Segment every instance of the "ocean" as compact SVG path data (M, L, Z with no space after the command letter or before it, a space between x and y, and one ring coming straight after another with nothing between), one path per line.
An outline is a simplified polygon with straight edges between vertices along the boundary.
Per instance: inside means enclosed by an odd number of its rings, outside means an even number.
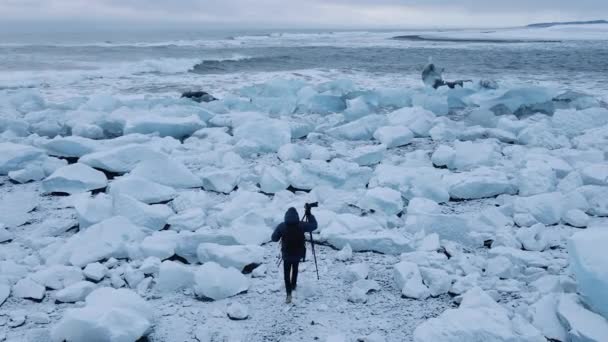
M46 98L58 99L102 93L120 97L139 97L158 94L171 95L187 90L202 90L221 95L240 87L266 81L271 78L302 78L309 81L347 78L362 86L374 87L387 85L409 87L421 85L420 72L430 57L439 66L445 68L446 79L489 79L504 83L538 84L586 92L604 99L608 97L606 74L608 70L608 44L604 41L569 40L561 42L485 43L470 41L418 41L396 40L390 38L413 33L397 31L308 31L214 31L126 32L19 35L4 32L0 36L0 90L12 91L24 88L38 89Z

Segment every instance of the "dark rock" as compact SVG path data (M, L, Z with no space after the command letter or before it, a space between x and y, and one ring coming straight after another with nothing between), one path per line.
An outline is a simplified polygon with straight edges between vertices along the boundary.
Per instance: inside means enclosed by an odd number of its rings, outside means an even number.
M204 102L210 102L218 100L217 98L206 92L202 91L189 91L182 93L181 98L188 98L194 101L199 103Z

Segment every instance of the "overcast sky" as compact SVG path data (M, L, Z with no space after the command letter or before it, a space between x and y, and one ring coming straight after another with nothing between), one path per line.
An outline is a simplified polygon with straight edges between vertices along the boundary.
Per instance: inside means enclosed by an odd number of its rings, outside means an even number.
M583 20L608 18L608 0L427 0L0 0L0 22L16 27L88 27L99 27L117 25L133 25L141 27L157 27L184 26L234 28L254 27L263 28L338 28L491 27L517 26L542 21Z

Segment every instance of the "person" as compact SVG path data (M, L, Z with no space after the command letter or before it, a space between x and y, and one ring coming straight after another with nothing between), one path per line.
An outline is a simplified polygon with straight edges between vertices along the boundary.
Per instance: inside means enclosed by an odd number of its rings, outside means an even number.
M425 84L426 85L435 89L437 89L442 86L447 86L452 89L453 89L457 86L463 87L465 82L472 82L469 80L444 81L442 75L444 69L438 70L437 68L430 59L428 64L425 66L422 72L422 79Z
M280 223L275 229L272 235L272 241L277 242L281 239L281 251L284 268L284 277L286 293L286 304L291 303L292 297L292 292L297 288L297 283L299 263L304 260L306 255L305 238L305 233L315 231L318 225L315 217L311 212L311 208L307 205L305 208L305 215L308 219L308 222L300 221L299 215L296 209L292 207L288 209L284 216L284 222Z

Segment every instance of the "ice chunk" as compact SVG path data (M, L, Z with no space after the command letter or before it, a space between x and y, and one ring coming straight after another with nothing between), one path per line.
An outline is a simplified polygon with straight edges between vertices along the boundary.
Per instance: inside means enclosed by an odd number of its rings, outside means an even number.
M105 277L108 271L108 269L103 265L98 262L94 262L96 263L91 263L86 266L83 271L84 276L88 279L98 282L99 281Z
M439 214L441 210L439 205L434 201L429 199L423 198L414 198L409 201L407 208L407 215L424 214Z
M555 111L555 108L552 101L554 94L548 91L547 89L538 87L528 87L524 88L517 88L511 89L499 97L489 102L488 104L493 112L500 115L508 113L512 113L520 117L536 113L551 114Z
M60 302L67 303L72 303L82 301L94 290L96 286L94 283L86 281L82 281L71 285L59 291L54 294L56 300Z
M175 188L198 188L202 187L202 180L191 172L188 168L181 163L171 158L163 157L144 161L138 164L133 170L130 175L146 179L153 182Z
M368 146L363 146L355 148L352 152L352 154L349 160L358 164L362 166L369 166L374 165L379 163L383 160L386 150L386 146L382 145L370 145Z
M433 153L431 159L434 165L438 167L447 167L454 164L454 159L456 154L455 150L451 147L446 145L439 145Z
M309 98L304 101L298 106L297 111L302 112L325 115L333 113L338 113L344 111L347 107L347 105L343 98L339 96L316 94Z
M413 140L414 136L413 132L409 128L405 126L384 126L377 129L374 134L373 137L384 145L388 148L392 148L407 145Z
M449 196L446 183L442 179L440 171L432 167L405 167L382 164L377 166L374 172L374 176L369 182L369 187L387 187L401 191L404 198L409 199L418 197L431 199L439 203L448 202Z
M8 142L0 143L0 175L6 175L11 171L15 171L23 169L30 163L37 160L40 160L45 157L44 151L27 145L21 145Z
M600 216L608 216L608 196L606 196L606 191L608 191L608 187L604 186L586 186L579 188L588 202L589 208L587 212L591 215Z
M547 227L540 223L528 228L521 228L516 232L516 236L523 246L524 250L531 251L544 251L549 245L547 234Z
M286 189L290 186L286 176L284 174L279 168L273 167L265 167L260 180L260 187L263 192L268 193L276 193Z
M153 256L150 256L145 259L140 266L139 269L144 275L157 275L159 272L161 263L161 259Z
M169 201L177 196L176 190L171 187L156 183L143 178L128 176L118 178L111 182L108 188L111 195L116 196L120 194L129 196L139 201L149 204L160 203Z
M413 100L412 104L416 107L421 107L433 113L438 116L444 116L448 114L449 110L448 97L446 96L439 95L436 93L429 93L425 94L417 94L413 96Z
M347 261L352 259L353 255L353 251L350 245L348 244L341 249L341 250L336 253L336 260L343 261Z
M227 307L227 316L232 320L244 320L248 318L249 314L248 310L246 306L240 303L230 303Z
M59 265L52 265L32 274L31 279L44 286L47 288L55 290L60 290L66 287L83 280L83 275L81 270L79 267Z
M211 243L203 243L198 247L197 252L198 258L201 263L215 262L224 267L231 267L243 271L248 266L252 266L262 264L264 260L265 250L261 247L253 245L243 245L227 246Z
M544 296L534 304L530 308L532 319L532 324L537 328L549 339L560 341L567 341L567 332L559 320L557 313L557 307L559 299L559 294L551 293Z
M157 134L162 137L166 137L168 136L180 139L191 135L198 130L206 126L197 115L193 115L185 117L167 117L156 115L148 115L126 120L127 121L124 128L124 134L140 133L141 134Z
M367 279L369 272L369 265L365 263L358 263L356 264L348 265L342 275L342 278L348 283L353 283L359 280Z
M508 258L515 264L524 266L529 267L533 267L546 268L550 265L550 261L543 253L534 251L525 251L509 247L504 247L501 246L490 249L489 253L493 256L504 256Z
M373 108L370 107L363 97L358 97L351 100L347 100L347 107L343 114L347 121L352 121L368 115L373 112Z
M107 179L105 174L90 167L84 164L78 163L60 168L42 182L43 190L47 193L65 193L72 194L85 192L93 190L105 188L107 185Z
M423 283L428 287L431 296L436 297L448 293L452 285L452 278L445 270L424 267L420 267L420 272L422 276Z
M194 284L194 270L188 266L181 263L167 260L162 262L159 269L159 273L157 283L158 290L162 292L170 292L192 287Z
M360 119L328 130L327 133L331 136L339 139L350 140L368 140L372 139L374 133L379 127L385 126L386 120L385 116L379 115L369 115Z
M501 307L479 288L473 288L464 295L460 308L447 310L438 317L427 320L416 328L414 332L414 342L444 341L448 342L465 341L494 341L509 342L513 341L529 342L536 341L540 342L544 340L532 327L520 323L516 315L512 321L507 311Z
M208 262L199 267L195 273L195 284L194 288L197 296L214 300L219 300L231 297L248 290L249 286L249 280L237 270L233 268L225 268L214 262Z
M581 176L583 181L585 185L593 185L608 186L608 164L595 164L586 167L581 170Z
M146 237L141 243L140 248L142 253L144 257L152 256L156 257L162 260L172 257L175 253L178 237L176 231L158 231L160 232L155 232L151 235Z
M98 144L95 140L74 136L69 136L67 137L57 137L47 142L43 146L49 155L60 157L79 158L87 154L92 153L98 148Z
M227 194L233 192L239 180L240 172L235 170L229 170L221 169L210 172L207 172L201 177L203 182L203 187L208 191L213 191Z
M310 158L310 152L307 147L301 145L295 144L287 144L282 146L278 151L278 157L283 161L295 161L297 162L301 160Z
M520 196L529 196L555 191L557 179L556 178L555 173L551 167L546 165L537 165L529 163L527 167L519 171L518 183L519 193Z
M12 233L9 231L8 230L3 223L0 223L0 243L3 243L9 241L13 239L13 233Z
M500 149L496 144L483 142L475 143L468 141L463 142L457 141L454 144L454 149L455 153L451 164L447 164L450 169L469 170L482 166L493 166L500 160L501 156Z
M393 277L398 289L402 291L402 295L409 298L418 299L425 299L431 295L430 291L423 283L421 275L417 265L413 263L405 261L402 261L394 266Z
M155 205L148 205L126 195L119 194L113 197L113 215L126 217L135 224L141 226L154 230L159 230L163 229L167 222L168 218L174 214L173 210L166 205L159 204Z
M502 172L486 168L479 168L472 171L468 172L450 174L445 176L445 180L449 185L449 194L452 199L476 199L492 197L502 194L513 194L517 192L516 188L508 178L506 174Z
M25 278L19 281L14 285L13 290L13 295L16 297L29 299L40 300L44 298L46 291L44 287L31 279Z
M606 151L608 143L608 125L598 127L587 130L581 135L577 137L573 138L573 143L578 149L583 150L597 149L598 150Z
M608 124L608 109L602 108L590 108L583 110L575 110L569 109L556 111L551 120L552 124L556 131L571 137L577 136L581 134L586 130L602 126Z
M436 117L433 113L420 107L405 107L388 114L389 123L393 126L403 126L407 127L418 137L428 137L430 129L432 128Z
M357 205L361 208L367 210L372 210L390 215L395 215L402 211L404 207L403 201L401 197L401 193L392 189L379 187L377 188L373 188L366 191L364 196L360 199Z
M288 179L291 185L299 189L313 189L314 187L326 185L338 188L349 189L364 187L368 182L371 176L372 170L367 167L361 167L355 163L348 162L341 159L333 159L330 163L319 160L304 160L299 164L292 165L288 169Z
M588 310L581 304L575 294L562 294L559 300L557 311L559 319L565 326L568 331L568 339L571 341L603 341L608 335L608 321L607 319Z
M14 181L23 184L32 181L38 181L44 179L47 175L44 169L41 165L37 165L33 163L30 163L23 169L16 171L10 171L8 174L9 178Z
M514 208L516 213L525 214L530 214L536 221L547 225L551 225L559 223L563 214L564 200L564 196L558 192L554 192L552 193L548 193L526 197L517 197L514 203Z
M6 300L10 294L11 287L7 284L1 284L0 282L0 308L2 305Z
M133 170L140 162L148 160L155 160L165 158L164 154L144 145L136 144L131 144L114 148L85 155L78 161L95 168L116 173L125 173Z
M206 221L206 215L204 210L200 208L190 208L192 209L187 209L179 213L168 218L167 222L171 227L172 230L179 231L185 230L190 231L195 231L205 225Z
M59 262L69 261L72 265L83 267L89 263L113 257L118 258L126 258L128 255L127 247L133 243L140 242L146 235L143 228L134 225L127 219L123 217L113 217L94 225L70 238L57 254L50 258Z
M603 250L608 242L608 231L601 228L594 228L579 232L573 235L568 243L568 250L571 263L571 268L575 275L577 282L579 291L588 305L606 318L608 318L608 292L605 290L608 286L608 265Z
M489 128L494 128L497 126L499 118L491 111L485 108L479 108L474 110L466 117L465 121L468 125L473 126L479 126Z
M51 337L53 341L85 342L94 340L111 342L134 341L138 340L149 332L152 325L153 311L149 304L133 291L125 289L115 289L104 287L96 290L87 296L85 307L66 310L62 319L52 328Z
M242 123L239 123L234 130L234 138L241 140L246 140L254 143L260 151L257 152L277 152L280 147L291 142L291 129L288 123L283 121L272 119L249 119Z
M547 123L540 122L529 125L521 131L517 137L518 144L534 147L541 147L549 149L569 148L571 145L570 140L565 136L559 134L555 134L552 129Z
M92 225L100 222L113 216L113 210L112 197L105 194L99 194L93 197L86 196L85 198L75 202L74 206L78 219L80 229L84 229Z
M571 209L566 212L563 216L563 221L567 224L574 227L582 228L587 227L590 219L586 213L579 209Z
M329 230L324 230L322 236L333 246L337 248L343 248L347 245L350 245L353 251L359 252L368 251L374 251L379 253L395 255L412 250L411 240L402 233L394 230L366 231L355 233L351 233L345 234L341 232L334 233Z

